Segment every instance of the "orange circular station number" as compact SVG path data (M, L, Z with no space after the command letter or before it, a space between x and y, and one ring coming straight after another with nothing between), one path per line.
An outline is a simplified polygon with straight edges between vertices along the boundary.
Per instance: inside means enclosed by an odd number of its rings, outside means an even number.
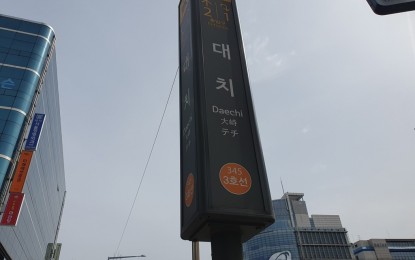
M194 177L192 173L190 173L187 178L185 188L185 203L186 207L190 207L193 201L195 184Z
M236 195L242 195L246 193L251 189L252 183L251 177L249 173L242 165L235 163L227 163L221 167L219 175L222 186L229 192Z

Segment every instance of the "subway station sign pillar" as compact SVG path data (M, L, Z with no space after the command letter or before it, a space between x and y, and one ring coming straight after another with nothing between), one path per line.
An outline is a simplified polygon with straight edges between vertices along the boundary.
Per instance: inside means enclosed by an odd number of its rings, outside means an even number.
M214 246L220 237L227 236L238 240L239 245L230 245L241 250L241 244L274 222L270 193L253 107L236 7L234 0L181 0L179 7L180 83L181 165L181 237L186 240L195 241L212 241L212 253L218 252Z

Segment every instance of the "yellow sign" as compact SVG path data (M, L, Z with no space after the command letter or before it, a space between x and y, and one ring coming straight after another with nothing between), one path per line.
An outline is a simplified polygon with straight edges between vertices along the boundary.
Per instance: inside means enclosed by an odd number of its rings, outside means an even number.
M201 8L202 8L201 12L205 19L208 25L217 29L228 30L228 24L230 21L230 17L232 10L232 0L201 0Z
M29 168L33 153L32 151L22 151L16 168L15 171L12 183L10 190L10 192L22 192Z

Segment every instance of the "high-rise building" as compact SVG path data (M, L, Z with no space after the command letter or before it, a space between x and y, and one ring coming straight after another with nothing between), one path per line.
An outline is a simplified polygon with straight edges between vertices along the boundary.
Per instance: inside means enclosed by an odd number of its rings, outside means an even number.
M410 260L415 259L415 239L371 239L369 240L360 240L354 243L354 254L356 259L361 260Z
M281 199L273 201L273 207L276 219L275 223L256 236L251 239L244 244L244 260L277 260L306 259L353 259L351 244L348 242L347 231L342 226L339 215L313 215L309 216L306 203L303 199L304 193L285 193Z
M53 259L45 254L48 249L61 248L57 244L57 238L66 191L64 168L56 62L55 43L55 35L53 30L50 26L36 22L0 15L0 189L0 259L14 259L18 260L35 259ZM19 196L25 197L22 202L18 200ZM59 258L56 253L54 259Z

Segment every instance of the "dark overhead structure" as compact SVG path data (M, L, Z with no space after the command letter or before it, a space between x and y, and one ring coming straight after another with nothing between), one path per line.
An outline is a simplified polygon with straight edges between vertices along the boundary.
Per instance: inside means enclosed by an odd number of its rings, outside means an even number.
M375 13L379 15L385 15L415 10L415 1L413 0L367 0L367 1Z

